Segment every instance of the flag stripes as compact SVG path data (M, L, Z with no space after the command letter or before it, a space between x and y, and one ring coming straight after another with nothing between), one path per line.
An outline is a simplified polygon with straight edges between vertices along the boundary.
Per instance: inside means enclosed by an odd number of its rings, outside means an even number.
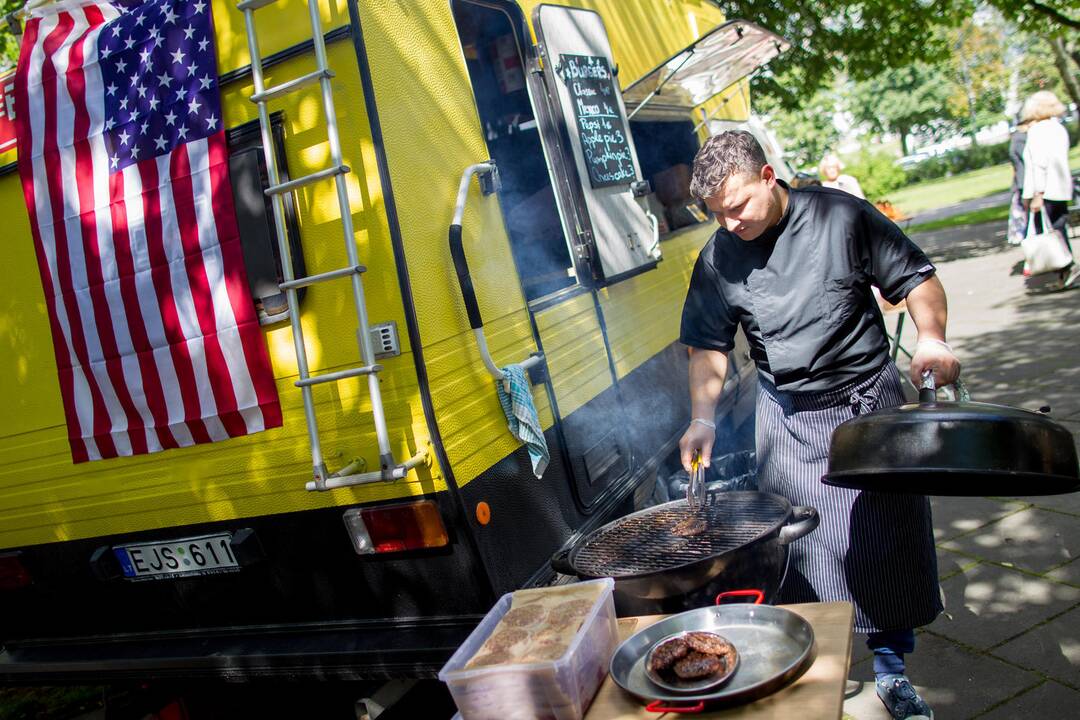
M41 9L27 22L17 71L15 92L19 166L49 316L72 455L75 462L162 450L248 434L281 425L281 411L262 333L248 292L229 180L225 137L212 110L220 105L214 66L204 73L198 96L191 94L191 116L182 117L171 145L159 134L156 156L135 157L151 138L128 139L151 126L174 126L176 121L144 112L140 129L138 108L125 118L105 100L117 87L103 73L104 64L116 58L142 58L145 73L157 58L150 50L184 49L178 33L138 37L135 31L152 13L189 22L185 38L204 30L200 50L206 51L213 25L204 4L152 0L133 12L148 16L136 23L129 11L106 3ZM181 87L199 74L194 60L186 67L161 63ZM129 135L109 134L118 119L132 131ZM131 150L125 165L117 167L116 148ZM103 49L106 36L118 38L115 47ZM145 87L123 89L144 98ZM195 111L208 104L208 119Z

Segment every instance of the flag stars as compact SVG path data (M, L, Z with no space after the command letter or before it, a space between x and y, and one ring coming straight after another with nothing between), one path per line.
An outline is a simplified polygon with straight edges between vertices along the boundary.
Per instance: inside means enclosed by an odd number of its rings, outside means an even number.
M205 37L199 41L198 46L199 51L202 52L206 50L210 41Z
M200 0L193 5L196 14L200 14L205 10L206 4Z
M145 19L145 15L140 13L136 18L135 23L136 26L140 26L141 27L146 18Z
M126 130L122 130L118 137L119 137L120 143L125 146L128 144L130 137Z
M137 145L133 145L131 149L131 155L133 159L137 159L139 151L139 147Z
M171 58L172 56L174 64L182 64L185 57L185 55L182 50L178 47L174 53L171 53Z
M188 128L185 126L181 126L177 131L178 136L181 141L186 141L188 132Z
M136 91L140 99L141 98L145 98L146 94L146 88L141 84L136 86Z
M155 96L151 96L148 102L149 108L152 112L156 112L157 107L160 103L160 99Z
M110 159L111 165L112 170L118 169L119 159L117 155L112 155Z
M145 48L140 54L140 60L142 64L146 64L150 58L151 52L150 48Z
M169 113L165 115L165 121L168 126L173 126L175 123L177 117L175 113L170 109Z
M119 109L122 110L126 111L128 108L128 103L129 99L126 97L121 100L121 101L119 105Z
M214 81L207 75L205 75L199 79L200 85L200 90L209 89Z
M106 131L111 131L115 125L114 119L110 117L106 119L104 126Z
M194 61L186 67L187 73L189 77L194 76L194 75L198 68L196 63Z
M197 114L200 107L201 107L201 103L199 103L197 97L193 97L190 102L188 106L189 114Z
M159 83L159 87L165 86L167 89L171 81L170 77L167 73L163 73L157 76Z
M184 29L184 36L186 40L190 40L194 38L193 37L195 30L194 26L190 25Z
M118 88L115 84L111 83L106 87L107 95L112 97L117 92Z
M127 37L124 42L125 46L125 49L129 50L133 48L135 42L131 36Z
M125 60L121 59L117 61L116 66L115 66L118 74L123 74L126 70L127 64Z
M178 16L173 12L171 7L166 7L164 14L164 20L165 24L175 24L176 20Z
M168 142L164 136L165 135L160 135L154 140L155 144L156 150L163 150L168 144Z
M217 124L218 120L212 113L206 120L208 130L212 130L216 129Z
M140 134L145 135L148 129L149 125L149 121L144 121L140 126Z
M176 102L186 102L186 98L187 90L182 87L176 92Z

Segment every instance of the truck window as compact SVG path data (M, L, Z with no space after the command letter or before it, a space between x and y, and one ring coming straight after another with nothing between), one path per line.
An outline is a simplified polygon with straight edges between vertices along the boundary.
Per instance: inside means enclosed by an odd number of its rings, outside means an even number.
M631 121L630 126L643 176L650 184L652 191L646 198L650 210L660 221L661 237L675 230L703 222L709 219L704 205L691 197L689 190L692 162L700 146L691 119L681 120L665 120Z
M499 197L514 259L526 299L532 300L577 284L575 268L564 232L528 91L523 47L510 17L503 8L485 3L455 0L452 6L483 132L491 158L495 160L501 176L502 186Z
M227 133L231 181L242 249L251 295L259 314L260 324L267 325L287 320L289 316L286 296L278 287L283 278L271 200L263 192L269 185L259 125L256 120L230 129ZM292 194L283 197L287 233L295 276L300 277L306 274ZM284 149L284 130L281 112L271 115L272 139L282 183L289 179ZM301 300L306 289L300 289L299 293Z

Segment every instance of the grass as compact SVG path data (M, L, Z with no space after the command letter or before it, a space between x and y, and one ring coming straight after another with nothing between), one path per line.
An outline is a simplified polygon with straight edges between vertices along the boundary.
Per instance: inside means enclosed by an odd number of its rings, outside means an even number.
M962 225L972 225L996 221L1005 221L1009 215L1009 203L959 214L950 217L912 226L906 229L907 233L935 231Z
M905 215L911 215L1008 190L1012 180L1012 165L1007 163L953 176L907 186L890 194L888 200ZM1070 168L1080 168L1080 146L1075 146L1069 152Z

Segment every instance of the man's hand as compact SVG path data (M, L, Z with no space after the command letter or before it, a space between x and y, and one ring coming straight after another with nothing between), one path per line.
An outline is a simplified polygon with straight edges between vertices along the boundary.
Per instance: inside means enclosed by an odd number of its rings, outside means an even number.
M704 467L709 467L712 449L715 439L715 430L701 423L691 422L691 423L679 442L681 462L685 471L689 473L691 469L691 464L695 451L699 452Z
M940 387L954 382L959 376L961 366L959 361L948 346L944 342L936 340L923 340L918 342L910 366L910 377L916 388L922 387L922 374L927 370L932 370L936 386Z

